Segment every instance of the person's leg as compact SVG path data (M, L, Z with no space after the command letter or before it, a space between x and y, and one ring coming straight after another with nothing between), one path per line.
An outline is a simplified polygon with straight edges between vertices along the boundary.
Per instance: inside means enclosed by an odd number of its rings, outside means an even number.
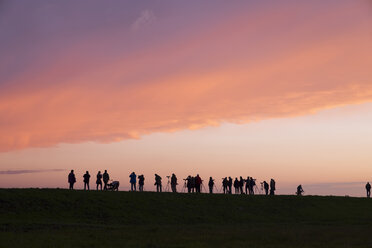
M84 182L84 190L86 190L86 182Z
M89 182L88 181L87 186L88 190L90 190L89 186Z

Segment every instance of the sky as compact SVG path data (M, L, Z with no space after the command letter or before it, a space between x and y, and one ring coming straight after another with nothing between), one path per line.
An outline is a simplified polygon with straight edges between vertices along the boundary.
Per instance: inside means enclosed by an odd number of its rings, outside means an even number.
M259 181L275 178L280 194L293 194L297 185L302 183L306 194L363 196L365 182L371 181L372 173L370 149L372 141L372 2L366 0L352 1L144 1L88 1L2 0L0 7L0 187L67 187L67 173L74 168L78 179L77 188L82 188L82 175L88 169L93 179L97 171L107 169L112 178L121 181L121 189L128 189L130 171L146 174L145 190L153 190L153 174L158 173L164 177L174 172L180 179L198 173L205 179L212 175L220 186L220 179L225 176L252 176Z

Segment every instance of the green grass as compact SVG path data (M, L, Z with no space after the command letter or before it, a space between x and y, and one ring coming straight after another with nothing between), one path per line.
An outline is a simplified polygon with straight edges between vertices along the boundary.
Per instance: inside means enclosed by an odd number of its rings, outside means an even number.
M45 189L0 189L0 247L162 247L364 247L372 247L372 200L359 198L306 196L307 197L283 196L263 196L151 193L79 191Z

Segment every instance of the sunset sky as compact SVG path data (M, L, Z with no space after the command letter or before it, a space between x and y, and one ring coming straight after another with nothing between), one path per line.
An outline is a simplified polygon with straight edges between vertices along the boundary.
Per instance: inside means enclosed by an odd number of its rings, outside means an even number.
M166 0L124 1L68 0L64 1L26 0L0 1L0 187L67 187L67 173L74 168L78 181L77 188L83 187L82 176L87 169L92 176L91 187L94 186L97 171L107 169L113 179L120 181L122 190L128 190L130 173L145 174L145 190L154 190L154 173L160 174L166 183L165 176L175 173L179 179L198 173L206 180L210 176L216 177L219 189L222 176L252 176L259 181L276 179L279 194L293 194L297 185L302 184L306 194L363 196L365 183L372 180L372 1L366 0L344 1L340 0L318 1L176 1Z

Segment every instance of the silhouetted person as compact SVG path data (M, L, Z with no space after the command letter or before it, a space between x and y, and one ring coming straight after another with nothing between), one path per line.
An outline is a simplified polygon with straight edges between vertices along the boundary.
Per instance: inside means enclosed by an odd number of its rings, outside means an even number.
M156 188L157 192L162 192L162 181L161 181L162 179L159 175L155 174L155 181L154 185L156 185Z
M369 182L368 181L365 187L367 192L367 198L370 198L371 192L371 186Z
M302 187L302 185L299 185L297 188L297 190L296 195L301 196L304 191Z
M88 171L85 171L87 172L83 175L84 181L83 179L84 183L84 190L86 190L86 187L89 191L89 186L90 176Z
M223 190L224 194L227 194L228 192L228 180L226 176L225 179L224 177L222 182Z
M190 193L192 192L192 178L190 174L186 179L186 186L189 194Z
M231 194L232 194L232 187L233 181L231 177L229 177L228 182L228 193Z
M209 189L209 193L212 194L213 194L214 182L213 178L211 176L208 183Z
M270 182L270 195L275 195L276 185L275 181L273 180L275 179L271 179Z
M103 174L104 190L107 190L107 184L110 178L108 172L107 174L107 170L105 170L105 172Z
M243 189L244 184L244 180L240 175L239 185L239 189L241 194L244 194Z
M201 188L202 180L199 175L198 173L197 176L195 178L195 188L197 193L200 193L201 192Z
M136 172L132 172L129 177L130 177L131 191L136 191L136 181L137 177L135 173Z
M145 179L143 175L139 175L138 178L139 182L138 180L139 187L139 191L142 192L143 192L144 182Z
M268 195L269 189L269 185L265 180L263 183L263 187L265 191L265 195Z
M249 175L245 181L246 182L245 187L245 192L246 194L250 194L250 189L249 191L250 183L250 178Z
M235 178L233 185L235 190L235 194L239 194L239 182L237 178Z
M196 189L196 178L195 177L191 177L191 192L194 193Z
M254 186L256 185L255 180L257 179L253 179L251 176L250 181L250 186L249 187L251 196L252 195L254 195Z
M98 190L99 185L100 186L100 190L102 190L102 175L100 171L99 171L97 175L97 179L96 182L97 186L96 189Z
M71 189L72 191L75 181L76 183L75 173L74 175L74 170L71 170L71 171L68 176L69 189Z
M177 182L177 178L175 174L173 173L171 177L171 188L173 193L176 193L177 191L177 187L178 183Z

